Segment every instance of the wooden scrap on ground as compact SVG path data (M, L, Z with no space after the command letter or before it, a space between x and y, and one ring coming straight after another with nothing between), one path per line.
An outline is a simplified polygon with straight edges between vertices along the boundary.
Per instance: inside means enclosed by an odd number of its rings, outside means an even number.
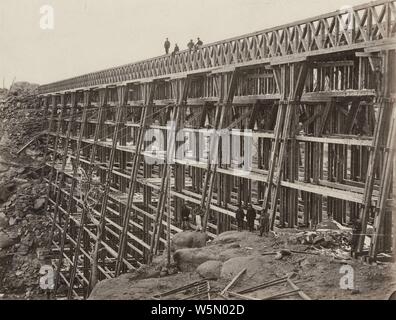
M243 294L259 290L273 286L280 284L286 281L287 281L288 277L283 277L281 278L272 280L253 287L242 290L237 293L242 294Z
M206 283L205 279L201 281L197 281L186 285L160 294L156 295L152 298L157 299L158 299L169 296L173 294L180 293L189 289L190 289L201 286L202 285Z
M18 155L26 149L39 138L44 135L47 134L47 131L44 131L38 134L34 137L20 149L19 150L18 152L17 150L17 155Z
M230 296L243 300L262 300L260 299L251 297L237 293L228 291L227 294Z
M303 251L293 250L289 250L293 253L302 254L318 255L320 255L320 253L313 252Z
M208 300L212 300L211 299L210 293L214 293L217 291L209 289L211 290L198 293L182 299L180 300L191 300L191 299L199 297L207 294L208 296Z
M291 287L295 290L298 290L298 293L301 298L305 300L313 300L306 294L295 284L293 282L289 277L287 280L287 281Z
M262 253L261 256L275 255L278 253L276 252L264 252L266 253Z
M241 270L231 281L223 290L220 294L221 296L226 295L226 294L236 283L240 278L247 270L246 268L242 270Z
M295 293L299 292L301 290L299 289L295 289L293 290L284 292L273 295L265 298L259 300L270 300L281 297Z

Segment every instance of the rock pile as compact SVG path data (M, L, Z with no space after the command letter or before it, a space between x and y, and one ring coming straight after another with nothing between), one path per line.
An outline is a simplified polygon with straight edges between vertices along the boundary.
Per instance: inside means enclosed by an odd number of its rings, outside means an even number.
M38 109L38 101L32 90L35 86L20 85L13 88L6 97L0 100L0 248L0 293L6 298L12 294L22 295L23 298L31 298L40 293L39 286L39 273L41 262L36 252L47 245L51 224L45 210L46 185L40 174L44 164L44 149L45 145L42 141L32 145L19 155L18 150L35 136L38 132L42 130L43 114L42 110Z
M43 116L43 111L39 107L39 100L33 95L26 94L22 96L8 96L3 103L0 103L0 120L1 142L1 146L11 148L14 152L20 147L27 143L36 135L43 130L43 125L44 121Z
M334 248L349 249L351 244L352 236L352 229L350 228L344 227L335 222L331 221L326 221L322 226L314 231L306 231L298 232L289 237L288 243L293 244L300 244L304 245L313 246L320 249L325 248Z

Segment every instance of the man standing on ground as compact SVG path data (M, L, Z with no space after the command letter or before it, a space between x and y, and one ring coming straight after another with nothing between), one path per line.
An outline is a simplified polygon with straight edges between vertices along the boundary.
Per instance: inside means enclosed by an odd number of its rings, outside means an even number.
M167 37L166 40L164 44L165 51L167 55L169 54L169 50L171 45Z
M356 252L358 248L359 238L360 235L362 230L361 221L362 220L358 219L354 222L353 227L352 233L351 248L351 256L355 258L356 258Z
M260 236L262 237L264 233L267 236L269 232L270 228L270 219L269 214L266 209L265 211L262 212L260 218Z
M239 205L239 207L237 211L236 212L236 218L238 229L238 231L242 231L243 229L243 224L245 216L245 214L242 208L242 205Z
M250 232L254 232L254 224L256 217L256 212L253 207L252 204L249 204L247 212L247 219L248 227Z
M189 221L190 211L188 207L184 204L183 204L181 212L182 220L182 227L183 231L188 230L189 228Z
M195 209L194 211L196 223L196 231L202 231L203 229L202 223L202 219L204 214L204 208L198 205Z

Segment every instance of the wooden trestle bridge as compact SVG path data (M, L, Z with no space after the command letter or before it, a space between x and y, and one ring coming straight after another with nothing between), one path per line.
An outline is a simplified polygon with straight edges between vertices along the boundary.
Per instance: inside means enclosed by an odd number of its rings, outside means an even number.
M167 55L42 86L38 89L48 124L48 209L52 216L52 246L59 275L57 285L63 284L69 288L68 297L87 297L93 285L99 280L115 277L130 269L137 268L165 248L168 232L173 234L181 231L181 206L203 205L206 210L204 222L208 235L213 237L222 232L235 229L235 212L239 204L252 203L258 213L265 209L270 213L272 228L313 227L324 219L332 218L345 225L360 218L362 227L358 253L372 258L395 248L392 236L392 216L395 206L391 199L394 189L393 152L395 148L395 90L396 6L393 0L381 0L282 26L202 46L194 52L182 51L174 56ZM222 129L231 136L231 147L225 146L216 134L204 139L208 132ZM363 249L368 224L374 227L369 251ZM173 154L182 144L186 149L171 162L164 160L166 154ZM148 141L146 135L150 129L166 138ZM88 191L99 183L100 202ZM81 168L88 174L85 180L80 177ZM255 152L250 154L245 144L254 147ZM241 164L236 155L243 156L247 156ZM155 140L159 146L155 151L151 146ZM175 132L183 138L176 141ZM171 222L168 230L168 216Z

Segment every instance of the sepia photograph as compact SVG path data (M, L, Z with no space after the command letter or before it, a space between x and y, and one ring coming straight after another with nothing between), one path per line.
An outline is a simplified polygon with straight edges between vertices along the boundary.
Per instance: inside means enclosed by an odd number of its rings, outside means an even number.
M269 306L270 301L311 300L396 300L396 0L105 0L0 0L0 306L10 301L140 301L146 315L160 317L237 316L250 319L254 309Z

